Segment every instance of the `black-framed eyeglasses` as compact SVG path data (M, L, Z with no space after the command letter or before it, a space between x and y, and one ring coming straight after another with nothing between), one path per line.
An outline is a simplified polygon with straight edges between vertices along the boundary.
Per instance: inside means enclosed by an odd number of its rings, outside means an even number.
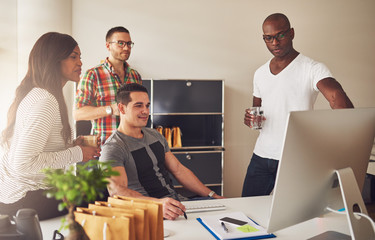
M129 46L127 47L132 48L134 46L134 42L130 41L126 42L126 41L117 40L119 41L113 41L108 43L116 43L119 47L124 48L125 46Z
M284 31L280 32L277 34L273 36L269 35L263 35L263 39L266 43L270 43L273 42L274 39L278 41L282 41L285 37L287 33L292 29L290 28Z

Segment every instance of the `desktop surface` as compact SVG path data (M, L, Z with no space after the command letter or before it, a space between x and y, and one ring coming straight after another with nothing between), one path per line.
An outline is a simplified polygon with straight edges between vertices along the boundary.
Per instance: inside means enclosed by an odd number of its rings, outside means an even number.
M207 201L214 201L226 205L226 210L222 211L216 211L200 213L194 213L188 214L188 221L181 217L173 221L165 220L164 223L164 228L171 233L165 240L177 240L206 239L216 239L195 219L199 217L210 215L215 215L221 212L225 212L242 211L249 217L263 227L267 227L270 212L270 208L272 200L272 196L263 196L261 197L231 198L216 200L204 200ZM276 235L276 239L281 240L307 239L328 231L337 231L345 234L349 234L349 230L347 221L344 215L338 215L329 213L320 218L315 218L300 224L295 225L291 227L283 229L274 233Z
M241 211L245 213L249 217L262 226L267 227L270 212L270 208L272 199L271 196L263 196L261 197L231 198L215 200L201 200L204 201L210 201L226 205L226 209L222 211L200 212L187 214L188 219L187 220L182 216L173 221L169 220L164 220L164 228L166 232L169 232L169 236L164 239L169 240L189 240L193 239L200 240L215 240L215 238L195 219L202 216L213 215L224 212ZM274 233L278 240L308 239L328 231L337 231L345 234L349 234L349 227L345 215L341 215L331 213L319 218L315 218L299 224L281 230ZM44 239L52 239L53 231L59 228L61 224L60 218L56 218L40 222ZM68 231L63 231L64 236Z

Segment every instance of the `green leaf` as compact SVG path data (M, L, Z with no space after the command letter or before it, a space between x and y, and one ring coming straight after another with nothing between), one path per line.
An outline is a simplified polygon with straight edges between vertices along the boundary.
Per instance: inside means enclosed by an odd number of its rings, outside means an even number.
M74 201L76 196L77 196L79 192L77 190L73 189L71 190L69 190L66 195L66 198L70 201Z
M66 193L62 191L58 191L57 193L56 191L55 198L58 200L64 199L62 198L64 197Z
M120 175L117 171L113 171L110 163L101 163L96 160L92 160L82 165L77 165L76 169L71 165L68 170L65 171L61 169L44 169L42 170L45 175L45 179L44 180L49 189L45 191L46 197L53 197L58 200L62 200L66 201L58 205L58 209L61 211L65 208L73 207L79 205L84 201L88 202L96 200L98 196L102 196L101 192L105 189L108 182L107 178Z
M63 211L65 207L63 203L61 203L58 205L58 209L59 211Z

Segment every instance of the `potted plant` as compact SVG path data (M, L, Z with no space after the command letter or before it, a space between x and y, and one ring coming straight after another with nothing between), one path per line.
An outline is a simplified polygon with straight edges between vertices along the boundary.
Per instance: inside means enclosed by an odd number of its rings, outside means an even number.
M65 239L75 240L76 239L89 239L81 225L75 221L74 211L76 206L78 206L85 202L94 202L98 197L103 198L103 191L107 185L109 177L119 175L119 173L113 170L109 163L103 163L96 160L91 160L83 165L77 164L76 169L72 165L68 170L60 169L54 169L48 168L43 171L46 175L45 180L46 184L50 187L46 192L47 197L51 198L53 197L62 201L58 206L58 208L61 212L65 207L68 211L67 217L62 219L62 225L60 229L65 228L69 228L69 235Z

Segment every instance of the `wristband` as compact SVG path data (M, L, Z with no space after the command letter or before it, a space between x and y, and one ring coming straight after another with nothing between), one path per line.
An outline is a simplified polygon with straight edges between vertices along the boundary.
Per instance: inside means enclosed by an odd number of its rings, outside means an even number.
M106 111L107 115L112 115L113 114L112 109L112 107L110 106L106 106Z
M215 193L216 192L212 191L207 195L212 198Z

